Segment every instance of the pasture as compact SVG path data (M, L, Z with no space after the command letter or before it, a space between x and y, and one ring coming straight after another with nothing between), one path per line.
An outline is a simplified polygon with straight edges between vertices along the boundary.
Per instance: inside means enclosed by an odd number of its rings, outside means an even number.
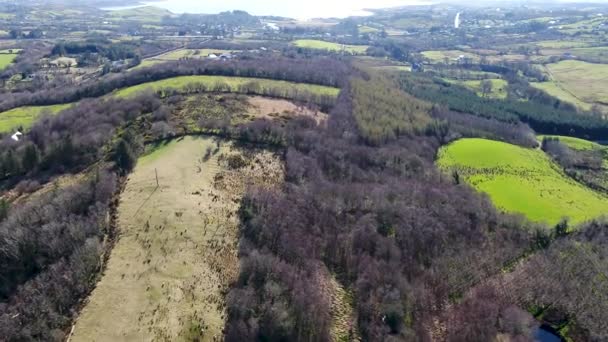
M501 142L482 139L462 139L442 148L438 155L437 165L448 175L456 171L460 178L478 190L487 194L498 208L507 212L523 214L532 221L543 222L554 225L563 217L569 217L572 223L576 224L608 213L608 198L588 188L565 175L560 168L540 149L528 149Z
M502 79L489 79L492 85L491 91L487 94L487 97L497 99L505 99L508 94L508 82ZM482 87L481 85L483 81L479 80L456 81L452 80L446 79L446 81L464 86L477 93L477 95L481 97L486 96L482 92Z
M539 143L544 137L557 138L561 141L560 142L572 149L581 151L600 150L604 150L608 148L606 147L594 142L574 137L565 136L547 135L539 135L538 137Z
M608 65L604 64L596 64L572 60L561 61L561 62L547 65L546 68L553 81L557 82L559 87L572 94L584 102L590 103L599 102L608 103L608 88L604 85L608 84Z
M263 79L238 77L212 76L199 75L195 76L183 76L145 83L120 90L114 94L123 97L131 96L149 89L153 91L161 91L164 89L173 89L186 92L189 85L200 84L210 91L229 92L243 92L243 87L248 87L254 84L257 91L253 93L261 95L268 95L264 93L271 89L284 96L277 96L287 98L291 97L294 93L303 92L318 96L326 96L337 97L340 90L336 88L318 85Z
M444 63L447 61L448 64L452 64L456 63L460 56L464 56L466 58L470 58L473 62L478 63L480 60L480 56L475 54L459 50L431 50L429 51L423 51L422 55L433 63Z
M0 133L4 133L9 132L19 127L28 128L32 126L42 115L47 114L53 115L71 106L71 104L61 104L63 105L40 106L32 106L20 107L0 113Z
M148 154L140 158L134 171L130 175L120 200L118 219L120 238L113 249L104 274L76 322L72 341L214 341L221 338L225 320L225 295L229 287L237 278L239 269L238 256L239 221L237 212L243 195L249 185L275 189L283 180L283 169L279 159L269 152L241 149L228 142L209 138L188 137L157 146Z
M297 40L291 43L295 46L298 47L311 49L326 50L334 52L342 52L342 51L353 54L365 54L369 46L365 45L346 45L337 43L329 42L318 40L313 40L303 39L301 40Z
M9 65L13 63L13 62L17 56L17 54L15 53L0 53L0 70L2 70L9 66Z
M563 101L576 105L579 108L585 110L590 110L592 106L592 103L585 102L575 96L571 93L562 88L557 84L553 81L549 81L545 82L530 82L531 86L544 91L548 94Z

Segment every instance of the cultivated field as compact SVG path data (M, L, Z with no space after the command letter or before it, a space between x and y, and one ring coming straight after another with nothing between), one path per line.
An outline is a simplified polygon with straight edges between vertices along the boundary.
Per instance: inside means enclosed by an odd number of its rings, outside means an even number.
M225 317L225 294L238 275L238 222L237 211L245 189L253 185L272 189L282 182L283 170L280 161L271 153L237 148L228 142L204 138L187 137L159 147L140 159L134 171L129 177L126 188L121 197L118 217L120 238L113 250L105 272L76 323L72 341L210 341L221 340ZM155 178L158 171L158 186Z
M240 92L240 87L257 83L259 92L255 92L262 95L264 95L264 89L276 89L287 97L296 92L306 92L315 95L336 97L339 92L338 88L316 85L265 79L239 77L207 76L181 76L153 82L146 83L120 90L114 94L125 97L150 89L154 91L159 91L168 88L179 90L186 90L187 86L193 84L204 84L208 89L226 92Z
M473 62L478 63L481 57L475 54L459 50L432 50L430 51L423 51L422 54L425 58L429 59L432 63L443 63L447 60L451 64L455 63L457 59L461 56L468 58L470 58Z
M365 54L369 46L365 45L347 45L330 42L323 41L319 40L311 40L304 39L300 40L297 40L291 43L298 47L312 49L316 49L334 51L340 52L341 51L354 54Z
M603 215L608 212L608 198L567 177L556 164L539 149L528 149L501 142L482 139L462 139L443 148L439 153L438 164L441 169L449 173L457 171L460 178L479 190L488 194L497 207L509 212L521 213L534 221L556 224L562 217L568 216L574 224Z
M582 101L590 103L597 102L608 103L608 87L605 86L608 84L608 65L604 64L595 64L572 60L566 60L558 63L546 65L546 67L551 77L561 88L577 97Z
M0 113L0 133L7 132L19 127L28 128L32 126L36 120L40 118L44 114L55 114L71 106L71 104L64 104L60 105L21 107Z

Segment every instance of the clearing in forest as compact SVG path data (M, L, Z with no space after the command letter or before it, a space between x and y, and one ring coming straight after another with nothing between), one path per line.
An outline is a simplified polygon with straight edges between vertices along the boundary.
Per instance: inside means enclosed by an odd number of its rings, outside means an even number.
M76 323L72 341L180 341L197 340L210 341L222 336L225 319L225 294L238 275L238 211L240 201L247 187L252 185L273 188L282 182L283 172L280 161L272 153L234 147L233 143L207 138L187 137L159 147L140 159L129 179L121 198L118 215L120 237L110 256L105 272ZM155 178L158 171L158 186Z
M0 133L5 133L19 127L28 128L32 126L40 117L46 113L49 114L56 114L65 109L69 108L72 104L60 104L62 105L38 106L30 106L20 107L0 113Z
M4 69L13 63L13 62L17 56L17 54L13 53L6 53L2 52L4 53L0 53L0 70Z
M369 46L365 45L348 45L318 40L300 39L302 40L297 40L291 43L295 46L303 48L312 49L325 50L337 52L341 52L342 51L353 54L365 54Z
M555 224L563 217L569 217L574 224L598 217L608 212L608 197L592 190L568 177L542 150L525 148L501 142L482 139L462 139L442 148L439 153L437 162L440 168L453 176L465 181L480 191L487 193L497 207L508 212L521 213L533 221Z

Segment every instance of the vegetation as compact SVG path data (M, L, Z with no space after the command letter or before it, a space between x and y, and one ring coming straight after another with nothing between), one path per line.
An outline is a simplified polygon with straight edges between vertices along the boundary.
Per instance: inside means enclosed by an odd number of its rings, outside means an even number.
M145 83L120 90L116 92L116 96L122 97L126 97L135 95L149 89L164 95L172 93L171 89L179 93L188 93L209 91L218 92L234 92L248 94L253 94L292 99L303 100L310 98L312 102L323 105L329 105L332 101L338 95L339 89L325 86L295 83L291 82L239 77L207 76L181 76L153 82Z
M29 107L21 107L0 113L0 133L5 133L18 128L22 128L26 129L32 126L38 119L46 114L56 114L61 111L70 107L70 105L50 105L52 106Z
M312 49L326 50L334 52L343 52L351 54L364 54L368 48L368 46L363 46L343 44L336 43L318 40L306 40L297 40L292 43L297 47L303 48Z
M477 189L488 194L499 208L512 212L522 213L533 221L544 221L552 225L557 224L562 218L567 217L575 224L601 216L608 210L607 197L591 190L571 179L541 151L523 148L501 142L479 139L462 139L440 150L437 163L447 174L456 173L460 179L465 180Z
M547 69L550 73L553 80L558 83L560 87L583 101L589 103L599 102L604 103L608 103L608 93L603 85L603 81L608 77L608 66L606 65L589 63L578 61L569 60L547 65Z

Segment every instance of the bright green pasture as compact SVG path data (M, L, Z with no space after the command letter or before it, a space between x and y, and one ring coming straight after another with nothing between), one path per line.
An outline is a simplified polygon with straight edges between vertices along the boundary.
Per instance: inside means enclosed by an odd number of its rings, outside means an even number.
M600 150L606 149L606 147L599 144L591 141L573 137L566 136L548 135L539 135L537 140L541 141L545 137L557 138L564 144L572 149L581 151Z
M39 106L35 106L21 107L0 113L0 132L4 133L9 132L14 129L21 126L25 128L31 127L36 120L44 113L55 114L71 106L71 104L61 104L63 105Z
M298 47L306 48L311 49L316 49L334 51L343 51L354 54L365 54L369 46L363 45L346 45L318 40L309 40L304 39L300 40L297 40L291 43Z
M17 56L17 54L13 53L1 53L0 56L0 70L1 70L9 66L14 60Z
M322 95L337 96L339 92L338 88L317 85L274 80L253 78L237 77L211 76L200 75L202 76L181 76L158 81L150 82L123 89L116 92L117 96L125 97L130 96L148 89L157 91L168 88L177 89L184 89L187 85L200 83L205 85L209 88L220 88L224 91L238 92L240 87L250 84L253 82L258 83L261 95L263 89L269 89L274 88L283 89L287 95L298 91L307 92L316 95Z
M442 148L439 153L437 162L440 169L449 173L455 169L460 177L478 190L488 194L497 207L508 212L521 213L533 221L555 224L563 217L569 217L576 224L608 213L608 198L567 177L550 158L539 149L529 149L501 142L482 139L462 139Z

